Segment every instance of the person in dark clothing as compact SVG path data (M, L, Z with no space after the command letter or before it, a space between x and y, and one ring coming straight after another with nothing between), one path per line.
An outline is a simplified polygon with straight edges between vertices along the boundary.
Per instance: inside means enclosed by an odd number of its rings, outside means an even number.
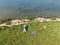
M28 25L23 25L23 32L26 32L28 29Z
M27 32L28 29L28 25L27 24L25 28Z

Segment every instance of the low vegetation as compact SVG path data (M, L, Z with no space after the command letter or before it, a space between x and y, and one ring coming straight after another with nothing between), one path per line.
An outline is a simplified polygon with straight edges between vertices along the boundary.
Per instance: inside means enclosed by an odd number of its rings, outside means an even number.
M4 23L8 23L15 18L5 18L0 20L0 24Z
M60 22L56 22L50 21L52 22L45 22L39 23L41 22L35 22L27 23L28 27L29 27L28 31L24 33L23 31L22 33L22 25L18 25L10 27L4 26L5 27L0 27L0 45L60 45ZM31 34L32 31L35 31L34 35ZM46 26L46 28L43 27Z

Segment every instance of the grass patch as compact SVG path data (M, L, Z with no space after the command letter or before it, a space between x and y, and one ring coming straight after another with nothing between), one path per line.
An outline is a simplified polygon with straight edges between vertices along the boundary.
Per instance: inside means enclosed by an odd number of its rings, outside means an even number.
M43 23L37 22L31 22L33 23L29 23L27 24L29 28L27 32L26 33L22 32L22 25L20 25L9 27L0 27L0 45L60 45L60 22L41 22ZM33 35L30 33L33 31L35 31L35 34ZM47 27L45 30L43 27L45 24Z

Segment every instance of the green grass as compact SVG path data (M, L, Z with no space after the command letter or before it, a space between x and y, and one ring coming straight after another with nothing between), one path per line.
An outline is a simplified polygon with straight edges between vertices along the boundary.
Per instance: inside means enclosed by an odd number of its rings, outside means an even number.
M22 33L22 25L15 26L9 27L0 27L0 45L60 45L60 22L41 22L43 23L37 22L34 22L26 24L29 26L29 27L28 31L24 33L23 31ZM35 34L33 36L31 33L33 29L35 32ZM44 25L48 26L46 27L48 28L43 28Z

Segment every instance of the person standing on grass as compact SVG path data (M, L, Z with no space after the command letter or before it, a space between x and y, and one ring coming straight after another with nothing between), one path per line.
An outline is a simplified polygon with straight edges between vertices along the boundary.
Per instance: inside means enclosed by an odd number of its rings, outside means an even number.
M28 25L25 25L24 23L23 28L23 32L26 32L28 29Z

